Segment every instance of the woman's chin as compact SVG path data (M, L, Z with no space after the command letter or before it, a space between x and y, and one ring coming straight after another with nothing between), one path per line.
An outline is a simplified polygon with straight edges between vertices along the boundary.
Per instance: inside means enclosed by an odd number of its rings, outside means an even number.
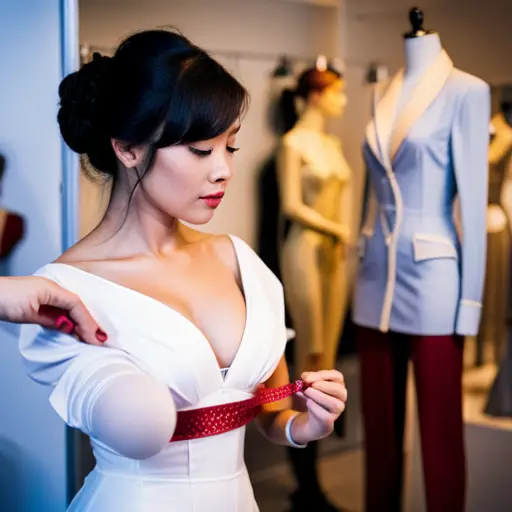
M197 226L206 224L212 219L214 215L214 210L199 212L195 212L186 216L182 217L181 216L181 220L189 224L193 225L197 225Z

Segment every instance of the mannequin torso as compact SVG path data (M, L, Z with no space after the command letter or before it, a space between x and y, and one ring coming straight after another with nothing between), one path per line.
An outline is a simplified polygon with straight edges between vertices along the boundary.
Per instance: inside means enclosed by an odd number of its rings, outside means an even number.
M507 121L503 113L500 112L494 116L491 122L494 129L494 134L489 149L489 204L487 220L487 228L489 232L498 232L505 228L507 221L503 207L506 207L511 202L506 200L510 193L510 167L512 151L512 127Z
M502 204L510 221L512 213L512 194L511 190L512 176L512 125L501 111L493 117L492 124L495 133L490 145L489 152L489 204Z
M502 196L506 197L506 193L510 190L510 179L507 175L507 170L512 152L512 129L501 111L493 117L491 123L494 132L489 149L489 190L487 214L487 265L486 269L481 323L479 328L477 350L477 364L482 364L484 360L484 354L489 353L486 347L492 347L495 362L499 362L507 333L507 328L509 285L510 247L510 231L508 225L507 216L502 205Z
M334 136L303 127L297 127L287 133L283 140L283 144L293 147L301 156L302 163L301 172L303 200L305 204L318 212L327 219L341 224L345 221L340 203L341 195L343 187L347 186L350 178L350 170L341 150L341 142ZM300 223L295 223L292 229L297 232L306 229L311 237L324 239L325 235L311 229L304 228Z

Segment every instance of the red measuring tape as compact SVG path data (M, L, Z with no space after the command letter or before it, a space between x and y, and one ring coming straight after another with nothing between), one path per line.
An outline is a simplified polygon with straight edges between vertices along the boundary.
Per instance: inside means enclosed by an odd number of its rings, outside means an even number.
M218 435L244 426L251 422L259 413L262 405L278 401L291 396L306 389L307 385L301 379L292 383L276 388L260 388L252 398L246 400L184 411L178 411L176 429L170 442L189 440Z

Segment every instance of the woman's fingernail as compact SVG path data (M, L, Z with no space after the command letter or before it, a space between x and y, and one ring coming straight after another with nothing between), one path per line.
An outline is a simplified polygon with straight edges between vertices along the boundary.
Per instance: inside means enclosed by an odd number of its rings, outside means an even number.
M56 320L56 327L58 330L67 334L71 334L72 333L74 329L74 325L72 321L64 315L60 315Z
M103 343L108 339L108 337L106 333L100 329L98 329L96 333L96 336L99 341Z

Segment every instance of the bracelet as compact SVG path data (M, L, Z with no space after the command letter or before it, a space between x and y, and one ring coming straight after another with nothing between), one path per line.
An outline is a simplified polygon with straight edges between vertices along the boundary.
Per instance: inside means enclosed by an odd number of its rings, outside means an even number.
M296 417L301 413L297 412L296 412L292 415L291 415L287 422L285 426L285 436L289 445L292 447L297 448L304 448L308 445L306 444L299 444L294 441L291 435L291 426Z

